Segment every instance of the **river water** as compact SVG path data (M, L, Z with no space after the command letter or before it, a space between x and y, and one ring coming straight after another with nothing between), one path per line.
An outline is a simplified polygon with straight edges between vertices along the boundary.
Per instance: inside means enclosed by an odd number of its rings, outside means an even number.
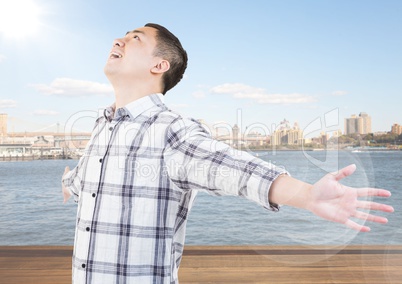
M302 245L385 244L383 245L402 244L402 151L364 152L355 153L347 151L278 151L276 152L255 152L260 158L284 167L295 177L311 183L316 182L322 175L352 163L356 164L358 169L354 175L343 180L344 184L360 187L367 186L385 188L392 191L392 197L388 199L377 199L394 206L395 212L391 214L378 213L390 219L387 225L371 224L371 233L357 233L341 225L321 220L308 212L290 207L282 207L279 213L270 212L247 200L237 197L215 197L202 193L198 194L188 222L186 244L197 245L277 245L281 244ZM66 165L73 169L78 160L37 160L21 162L0 162L0 245L73 245L76 210L77 205L71 200L64 205L62 201L60 179Z

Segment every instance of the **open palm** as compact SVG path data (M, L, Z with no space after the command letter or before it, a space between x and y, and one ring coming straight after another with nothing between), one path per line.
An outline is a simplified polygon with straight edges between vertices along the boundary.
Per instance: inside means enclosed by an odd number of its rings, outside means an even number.
M318 216L328 220L344 224L352 229L364 232L371 231L368 226L361 225L350 219L355 218L380 223L385 223L389 222L386 218L370 214L370 210L376 210L386 212L393 212L394 210L392 206L365 200L359 200L359 197L377 196L382 197L388 197L392 194L387 190L374 188L354 188L343 185L338 181L352 174L356 169L356 165L350 165L340 170L336 173L326 175L313 185L311 192L311 202L307 208ZM369 210L368 212L361 211L357 209Z

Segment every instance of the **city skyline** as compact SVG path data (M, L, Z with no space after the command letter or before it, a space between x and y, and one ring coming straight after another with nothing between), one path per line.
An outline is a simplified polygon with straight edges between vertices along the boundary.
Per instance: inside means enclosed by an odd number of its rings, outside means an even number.
M266 124L258 122L243 126L241 114L238 109L238 121L233 124L221 121L213 125L204 119L197 119L214 136L220 136L219 132L226 134L233 131L233 127L237 129L236 131L239 135L258 134L266 136L271 136L277 131L293 129L299 130L304 134L309 127L300 127L299 123L297 120L293 122L293 127L289 125L292 123L285 118L281 121L270 124ZM335 135L335 136L352 134L356 133L361 134L368 134L399 133L402 126L398 123L394 123L386 129L375 132L371 131L371 116L365 112L361 112L359 116L352 114L347 118L339 118L339 123L331 125L331 129L326 129L325 125L321 124L320 127L315 127L314 131L310 130L308 134L315 134L319 136L325 131L329 136ZM9 132L14 134L27 132L32 133L38 132L47 133L63 133L67 135L69 133L90 133L91 129L84 130L75 127L77 123L76 124L73 117L67 121L68 125L64 125L57 122L50 125L42 129L18 131L10 131L13 127L9 127L8 114L6 113L0 113L0 136L6 137ZM344 130L336 127L341 126L341 120L344 120ZM362 126L368 122L363 122L368 118L369 120L369 126ZM349 124L351 119L353 122L353 126L346 126ZM310 124L314 125L318 121L314 121Z
M18 7L10 1L0 4L0 63L0 113L8 113L9 121L8 132L41 130L51 125L65 125L75 119L77 129L91 130L99 110L113 102L113 90L102 71L114 38L122 36L128 31L152 21L166 26L180 38L189 55L189 66L182 82L165 96L167 105L185 116L204 120L211 124L237 124L239 120L244 127L254 124L264 124L271 129L282 120L297 121L302 129L307 129L320 119L323 130L332 130L334 122L344 132L344 118L366 111L372 117L372 132L390 131L392 125L402 123L400 111L402 87L402 39L398 35L401 25L402 2L392 0L384 2L366 0L322 2L308 0L298 1L231 1L188 3L174 1L167 3L145 3L141 1L121 1L122 5L112 5L107 1L79 1L21 0ZM332 119L332 124L324 125L328 113L337 113L337 120ZM193 17L194 13L208 15L208 19ZM35 18L25 16L27 7Z
M359 116L353 115L349 118L345 118L345 127L352 136L344 138L339 130L333 129L332 133L315 129L315 135L307 137L305 131L300 128L298 122L294 122L292 127L288 120L284 119L270 131L266 125L258 124L246 126L244 132L240 125L219 124L214 128L210 128L203 119L198 122L203 124L215 140L221 141L233 147L247 150L267 150L271 149L300 150L310 149L317 150L354 149L355 146L362 147L374 145L370 150L398 150L402 149L400 145L401 140L391 135L402 135L402 125L393 124L390 131L386 133L370 133L371 119L367 113L360 113ZM0 114L0 156L2 161L42 159L64 159L70 157L81 157L91 137L91 132L76 132L72 127L67 131L59 132L59 124L57 131L8 133L7 114ZM331 121L335 117L332 113L325 117L325 126L331 125ZM376 139L380 142L379 146L377 145ZM314 131L306 133L311 135Z

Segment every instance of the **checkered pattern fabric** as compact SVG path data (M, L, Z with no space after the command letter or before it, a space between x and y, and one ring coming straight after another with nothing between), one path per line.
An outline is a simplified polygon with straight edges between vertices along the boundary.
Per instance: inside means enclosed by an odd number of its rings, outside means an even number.
M178 283L178 270L183 250L187 217L197 192L204 191L214 195L239 195L254 201L268 209L277 211L279 206L268 203L268 191L273 180L285 171L244 152L236 151L223 143L213 140L205 129L196 121L184 118L168 109L163 103L161 94L154 94L135 101L115 111L112 107L105 109L104 114L98 119L85 152L77 166L65 175L62 182L69 189L78 205L77 219L73 263L73 283L142 283Z

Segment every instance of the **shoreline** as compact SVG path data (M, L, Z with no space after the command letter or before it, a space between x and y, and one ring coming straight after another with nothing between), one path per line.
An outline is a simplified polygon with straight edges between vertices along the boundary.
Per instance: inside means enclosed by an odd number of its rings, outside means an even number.
M30 155L28 156L0 156L0 162L15 162L26 161L47 160L70 160L79 159L79 157L75 157L67 156L66 157L60 156L50 156L52 155L46 156L34 156Z
M361 152L361 153L380 152L402 152L402 149L380 148L368 148L360 147L358 148L352 148L348 149L344 148L340 149L328 148L325 149L321 148L292 149L285 148L271 149L273 148L257 149L238 149L236 150L244 151L250 153L273 152L312 152L335 151L340 151L356 153ZM50 160L76 160L80 158L80 156L70 156L50 155L36 156L32 155L18 156L10 156L12 155L7 156L3 155L4 156L0 156L0 162L13 162L28 161L43 160L41 161Z

